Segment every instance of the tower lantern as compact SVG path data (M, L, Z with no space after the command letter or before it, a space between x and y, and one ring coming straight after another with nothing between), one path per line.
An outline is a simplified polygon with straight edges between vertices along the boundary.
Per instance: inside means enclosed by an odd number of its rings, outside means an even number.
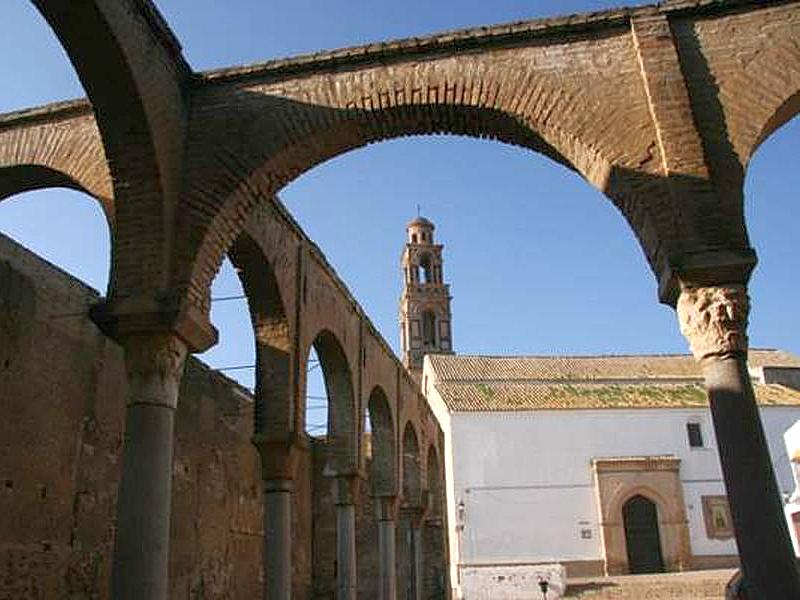
M400 304L400 322L401 344L404 364L415 377L421 373L424 354L435 353L453 354L449 287L443 280L442 245L434 243L434 223L422 217L417 217L406 226L407 238L401 261L404 280L404 287Z

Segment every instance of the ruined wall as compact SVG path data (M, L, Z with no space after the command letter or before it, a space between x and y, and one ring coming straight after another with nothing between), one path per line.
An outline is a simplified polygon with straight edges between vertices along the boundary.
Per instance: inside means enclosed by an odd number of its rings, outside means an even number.
M97 301L97 293L0 235L0 451L0 599L71 598L107 598L126 391L122 351L85 317L88 306ZM170 598L179 599L260 597L262 511L258 458L249 441L251 426L251 403L239 386L192 358L187 363L176 422L176 455L174 471Z
M86 312L99 298L97 293L0 234L0 405L4 414L0 426L0 600L24 598L108 598L108 592L127 385L122 350L90 321ZM263 513L259 459L250 441L253 405L247 391L192 357L188 359L177 410L170 567L170 599L261 598ZM336 513L334 480L325 473L330 444L323 438L308 438L293 486L293 593L296 598L334 599L336 584ZM356 515L358 595L365 600L377 597L379 565L376 519L369 476L361 481ZM371 472L371 456L367 451L364 473Z

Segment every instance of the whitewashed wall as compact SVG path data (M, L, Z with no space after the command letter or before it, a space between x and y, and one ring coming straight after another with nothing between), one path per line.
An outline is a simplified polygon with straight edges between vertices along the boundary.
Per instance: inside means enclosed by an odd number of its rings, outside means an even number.
M454 476L454 455L452 443L452 424L451 415L443 401L433 385L428 384L428 375L423 375L423 393L426 397L434 415L438 421L443 433L443 458L445 473L445 493L448 529L449 560L450 562L448 566L452 598L462 598L459 567L460 559L460 554L458 527L458 519L456 507ZM424 373L428 373L430 368L427 355L425 359Z
M794 522L793 515L800 512L800 464L796 460L793 465L795 484L795 488L792 493L791 500L785 507L785 513L794 549L795 555L800 557L800 540ZM796 421L784 434L784 438L786 453L788 457L797 457L800 453L800 421Z
M599 533L598 513L592 481L591 458L669 454L681 457L681 471L688 516L692 553L700 555L735 554L734 541L707 540L702 512L701 495L725 494L709 410L696 409L648 409L485 413L458 413L450 415L449 449L452 453L453 472L448 474L448 485L452 485L451 535L459 542L451 547L453 561L468 564L549 562L556 560L601 560L603 555ZM791 470L783 448L782 433L800 417L800 408L766 407L761 412L782 491L789 492L794 488ZM688 444L686 422L700 422L706 447L693 450ZM463 519L459 520L456 508L460 501L464 503Z

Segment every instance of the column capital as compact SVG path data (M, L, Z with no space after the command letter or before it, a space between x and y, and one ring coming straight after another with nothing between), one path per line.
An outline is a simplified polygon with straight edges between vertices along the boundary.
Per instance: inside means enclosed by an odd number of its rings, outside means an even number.
M300 437L293 434L282 436L272 436L265 434L257 433L252 436L251 441L259 453L261 459L262 481L290 481L295 478L299 461L303 453L307 451L307 442Z
M375 504L376 516L378 521L396 521L399 507L398 498L396 495L377 495L373 497Z
M346 505L357 504L360 493L360 486L362 478L360 473L356 472L349 472L335 475L335 505Z
M400 513L401 517L411 522L414 527L420 527L427 513L427 507L420 505L404 505L400 507Z
M132 335L124 337L121 341L124 351L129 388L129 405L138 404L147 404L164 406L175 409L177 405L178 392L187 353L186 344L178 337L165 332L156 334Z
M292 479L276 478L268 478L270 479L263 478L263 489L265 493L282 492L291 493L294 488Z
M713 357L719 357L740 354L746 354L748 345L747 330L749 307L749 300L746 286L742 284L729 284L724 285L697 287L683 287L679 296L676 309L678 314L681 332L688 340L694 357L699 361Z
M431 528L443 528L443 518L439 515L428 514L424 521L425 526Z

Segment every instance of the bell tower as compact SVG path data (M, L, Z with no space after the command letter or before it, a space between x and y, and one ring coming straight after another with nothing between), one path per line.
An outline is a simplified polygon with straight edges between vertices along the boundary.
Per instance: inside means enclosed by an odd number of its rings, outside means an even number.
M443 282L442 245L434 243L433 233L435 228L433 223L422 217L417 217L406 226L407 238L401 261L404 280L404 287L400 302L400 329L403 364L416 377L420 376L424 354L435 353L452 354L451 319L449 286Z

